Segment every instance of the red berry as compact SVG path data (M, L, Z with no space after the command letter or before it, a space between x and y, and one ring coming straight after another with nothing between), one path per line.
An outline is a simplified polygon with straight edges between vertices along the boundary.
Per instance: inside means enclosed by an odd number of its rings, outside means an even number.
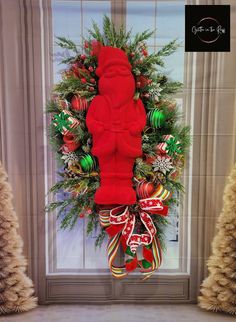
M140 82L137 82L136 85L137 88L140 88L141 84Z
M84 218L84 213L80 213L79 217L82 218Z
M142 50L143 55L145 56L149 55L148 54L147 50L143 49L145 50Z
M91 43L92 50L90 54L92 55L90 56L96 56L97 58L102 47L102 43L96 40L92 40Z
M88 70L91 72L95 71L93 70L95 69L91 66L89 66Z
M83 54L80 56L83 61L86 57L87 56Z
M134 57L135 55L134 51L133 53L132 51L130 54L131 57Z
M85 84L87 82L85 78L82 78L81 81L81 83Z
M91 78L90 81L91 83L95 83L96 82L94 78Z
M89 91L92 91L90 92L94 91L94 87L89 87Z
M89 46L87 41L85 41L84 44L84 48L88 48Z

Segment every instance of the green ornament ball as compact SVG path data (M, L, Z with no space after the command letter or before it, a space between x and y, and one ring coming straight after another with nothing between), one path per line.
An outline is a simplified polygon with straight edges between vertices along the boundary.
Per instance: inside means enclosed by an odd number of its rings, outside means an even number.
M81 155L79 159L79 163L81 167L84 172L91 172L95 170L96 168L96 161L94 157L91 154L87 153L89 154L85 154Z
M156 109L151 110L148 114L148 118L150 126L156 129L162 127L164 124L166 118L164 113L158 109L154 108Z

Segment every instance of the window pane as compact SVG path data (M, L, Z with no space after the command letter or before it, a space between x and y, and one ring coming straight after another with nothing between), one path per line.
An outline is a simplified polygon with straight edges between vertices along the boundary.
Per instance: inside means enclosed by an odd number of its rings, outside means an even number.
M185 1L157 1L156 20L156 24L155 28L157 29L156 38L157 36L156 42L158 46L166 44L169 41L177 38L180 42L184 41L184 33Z
M81 13L81 1L53 1L52 11L53 13L53 32L54 36L67 37L75 41L79 39L81 35L82 26Z
M166 44L174 39L178 38L179 42L182 43L180 48L173 54L169 57L165 57L164 60L166 66L165 71L172 80L183 82L184 68L184 51L183 47L184 31L184 9L185 1L160 1L144 1L140 2L134 1L127 1L126 12L127 13L126 22L127 29L132 29L134 33L146 30L154 30L154 35L148 43L149 49L148 47L149 52L158 51ZM166 231L167 243L163 258L162 270L180 269L180 250L182 246L179 241L179 234L183 234L181 223L181 212L178 206L175 209L171 210L168 216L170 223ZM159 71L163 70L160 66Z
M131 30L132 28L132 34L140 33L147 29L151 30L155 30L156 18L155 14L156 10L156 6L155 1L145 1L141 2L131 1L127 1L127 5L126 9L127 13L126 22L126 26L127 30ZM154 45L154 37L151 37L148 41L148 45Z
M102 27L104 14L105 15L110 16L110 2L106 1L84 1L82 2L83 18L83 36L86 37L88 36L87 29L88 29L92 27L92 22L94 21L100 27Z
M60 230L60 220L52 219L49 215L49 219L53 222L48 228L54 232L48 232L51 240L48 244L48 256L50 263L50 273L57 272L77 272L82 269L108 269L106 250L106 241L101 249L95 249L94 242L96 235L88 237L86 233L86 224L84 220L80 219L72 230ZM61 48L55 44L57 36L68 38L72 40L78 45L80 45L83 37L87 35L87 28L91 28L92 19L101 27L104 14L110 16L110 1L80 1L54 0L52 3L52 14L54 42L53 51L53 82L55 83L59 81L61 77L61 73L67 66L59 63L63 59L70 56L70 52ZM64 197L63 193L58 196L61 201ZM56 169L53 177L56 177Z
M52 240L48 243L49 249L50 272L79 272L85 269L92 270L104 270L108 271L108 267L105 241L101 249L95 249L94 244L96 233L92 236L88 237L86 234L86 222L80 219L72 230L61 230L54 216L53 225L49 228L54 232L49 234ZM169 41L175 38L184 39L184 1L127 1L126 6L126 27L133 30L133 34L143 31L147 29L153 30L157 30L148 42L150 52L154 50L158 50ZM54 0L52 7L54 44L55 44L56 36L63 36L69 38L78 44L81 44L82 38L87 36L87 28L91 28L92 19L101 27L104 14L110 16L111 6L110 1L82 1ZM168 240L166 252L163 257L164 259L161 269L170 270L178 270L180 266L179 254L181 253L181 246L179 243L179 233L182 233L181 218L179 208L175 208L169 215L170 225L166 233ZM171 78L175 80L183 81L184 67L184 51L182 47L170 57L165 58L168 73ZM61 49L58 45L53 45L53 61L54 83L60 80L60 73L66 66L59 63L61 59L69 56L71 52ZM59 198L63 198L62 194Z
M184 73L184 49L185 48L181 47L177 49L177 51L170 56L164 58L165 66L165 70L170 78L173 80L182 82L185 80L183 79Z

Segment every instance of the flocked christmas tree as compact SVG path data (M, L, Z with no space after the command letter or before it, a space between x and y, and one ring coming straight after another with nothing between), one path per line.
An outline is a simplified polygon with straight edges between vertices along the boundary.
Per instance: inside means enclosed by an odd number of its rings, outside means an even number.
M108 245L109 258L115 258L114 251L121 242L122 231L113 236L109 215L101 205L96 205L94 201L94 195L100 184L100 172L98 160L92 153L93 139L86 125L86 118L91 102L99 93L98 85L99 81L98 64L98 58L102 48L108 46L120 49L124 52L119 54L130 67L135 84L134 101L144 105L147 122L142 134L142 155L136 159L133 170L133 186L136 191L137 202L124 209L114 210L116 216L123 212L127 221L128 213L135 214L136 222L134 229L136 235L140 236L146 232L146 227L140 215L144 208L148 211L147 207L140 203L140 199L151 198L155 204L152 213L157 214L151 218L147 215L155 233L150 237L150 244L146 244L143 249L144 258L140 261L137 257L133 247L133 253L128 246L123 244L126 257L126 269L131 270L137 266L144 270L152 270L160 265L161 259L161 250L164 246L164 230L168 221L165 216L168 208L174 206L179 201L175 198L183 188L180 178L185 158L185 152L189 145L189 128L181 124L181 116L176 102L172 96L181 89L182 83L170 80L163 70L165 57L171 55L178 47L177 41L172 41L157 52L149 54L145 41L151 36L153 32L145 31L131 37L131 31L126 32L123 27L117 31L108 17L104 17L103 30L100 31L97 25L93 22L93 29L89 31L90 37L84 41L82 49L69 39L58 37L58 45L74 54L61 62L68 66L62 74L62 79L54 88L52 100L47 104L47 112L52 114L52 120L49 130L49 136L61 169L58 173L61 178L49 191L56 195L62 191L67 192L67 196L63 200L57 199L48 206L49 211L57 210L58 217L61 221L61 229L72 228L77 221L84 217L88 218L87 232L97 231L96 245L101 245L107 231L110 235L110 249ZM158 208L162 209L162 213L154 212ZM156 261L153 265L153 254L156 255ZM100 56L100 66L103 63ZM151 242L154 237L155 243Z
M217 233L212 244L212 254L209 259L207 264L209 272L209 276L204 280L201 286L199 300L199 304L201 308L211 311L225 312L231 314L236 314L236 163L229 177L228 182L225 188L223 200L223 208L218 220L217 227Z
M27 263L25 258L22 253L23 242L18 233L18 220L12 204L12 192L9 184L7 181L7 176L3 167L0 162L0 314L2 314L27 311L37 306L37 298L33 297L34 290L32 281L27 276L25 272Z

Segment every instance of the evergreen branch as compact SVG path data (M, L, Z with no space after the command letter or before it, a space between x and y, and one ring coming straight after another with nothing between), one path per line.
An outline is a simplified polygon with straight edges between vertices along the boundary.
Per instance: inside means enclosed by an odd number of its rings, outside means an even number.
M58 192L58 191L62 189L65 190L72 187L77 185L81 180L80 178L69 178L58 182L53 185L49 191L49 193L53 193L54 194Z
M58 201L54 202L51 202L50 204L45 207L45 211L48 212L52 212L56 209L63 205L64 201Z
M93 21L92 22L93 31L92 29L88 29L89 34L95 39L101 43L103 44L104 43L103 38L103 37L97 24Z
M62 219L60 223L60 228L63 229L69 228L70 230L74 227L76 223L79 218L80 211L80 207L79 209L76 203L72 208L66 211L66 213Z
M46 113L56 113L60 112L60 108L59 107L56 103L55 101L51 100L47 102L46 107Z
M168 56L175 52L180 45L177 43L177 39L174 40L165 45L162 49L157 52L157 55L160 56Z
M77 54L78 52L76 44L72 41L64 37L56 37L57 40L58 38L58 42L55 43L62 48L65 48L73 51Z
M148 177L152 175L152 166L146 163L140 158L136 159L134 171L134 175L138 177Z
M161 97L164 98L168 97L171 93L172 94L179 92L182 89L183 85L181 82L175 81L170 81L166 82L163 86L163 89L161 93Z
M71 57L66 58L62 60L61 60L60 64L67 64L65 65L73 63L75 60L75 56L71 56Z
M154 33L154 31L153 31L146 30L141 33L137 33L134 38L133 42L130 42L129 49L130 47L131 51L135 49L140 42L144 42L151 37Z
M106 236L106 233L104 229L101 229L101 231L97 237L95 241L95 247L101 247L104 240Z

